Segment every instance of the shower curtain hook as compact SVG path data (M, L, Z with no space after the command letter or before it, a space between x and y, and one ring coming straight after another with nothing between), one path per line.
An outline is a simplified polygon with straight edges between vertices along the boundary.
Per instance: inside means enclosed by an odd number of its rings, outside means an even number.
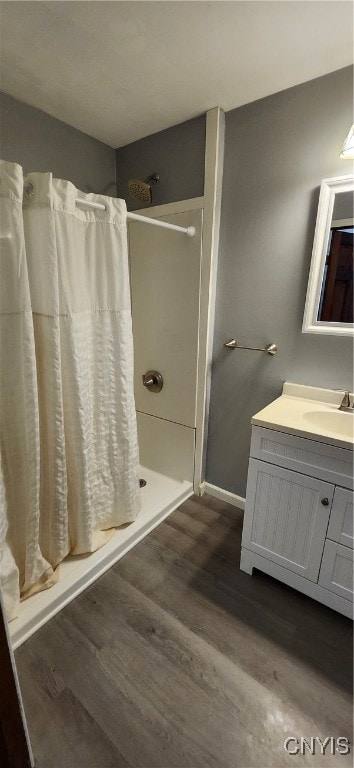
M25 193L28 198L32 198L35 192L33 183L29 181L26 181L24 186L25 188Z

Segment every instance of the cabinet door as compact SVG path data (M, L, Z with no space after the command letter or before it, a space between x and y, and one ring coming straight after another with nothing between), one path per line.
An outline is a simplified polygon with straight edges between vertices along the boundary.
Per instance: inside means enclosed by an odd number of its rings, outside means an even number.
M317 582L333 496L334 486L314 478L256 460L250 458L242 545L270 560L308 579Z
M350 548L326 539L324 552L319 579L319 584L325 588L349 600L353 601L353 550Z
M353 492L336 486L331 511L327 536L328 538L345 546L353 547Z

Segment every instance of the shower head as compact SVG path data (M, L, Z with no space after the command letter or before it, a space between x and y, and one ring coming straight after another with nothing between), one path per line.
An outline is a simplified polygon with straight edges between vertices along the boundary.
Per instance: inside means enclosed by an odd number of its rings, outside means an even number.
M150 204L152 200L151 188L149 184L136 179L128 179L128 188L130 196L137 200Z
M137 200L144 202L150 205L152 201L152 193L151 184L156 184L159 180L159 176L156 172L147 178L145 182L137 179L128 179L128 188L130 196Z

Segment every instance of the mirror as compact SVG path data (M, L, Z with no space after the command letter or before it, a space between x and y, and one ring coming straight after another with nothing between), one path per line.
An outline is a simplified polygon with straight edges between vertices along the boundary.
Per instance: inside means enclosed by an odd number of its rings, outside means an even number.
M353 250L354 228L354 175L322 180L321 187L306 302L302 329L304 333L322 333L334 335L353 335L354 329L353 306Z

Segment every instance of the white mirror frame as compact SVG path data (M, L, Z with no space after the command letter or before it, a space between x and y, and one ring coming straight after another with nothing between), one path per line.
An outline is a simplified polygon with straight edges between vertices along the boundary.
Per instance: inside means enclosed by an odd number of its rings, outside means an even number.
M342 192L352 191L354 187L354 174L322 180L319 201L314 240L303 323L302 332L306 333L336 335L354 335L354 325L350 323L342 323L336 322L328 323L317 320L326 256L327 246L333 211L335 195Z

